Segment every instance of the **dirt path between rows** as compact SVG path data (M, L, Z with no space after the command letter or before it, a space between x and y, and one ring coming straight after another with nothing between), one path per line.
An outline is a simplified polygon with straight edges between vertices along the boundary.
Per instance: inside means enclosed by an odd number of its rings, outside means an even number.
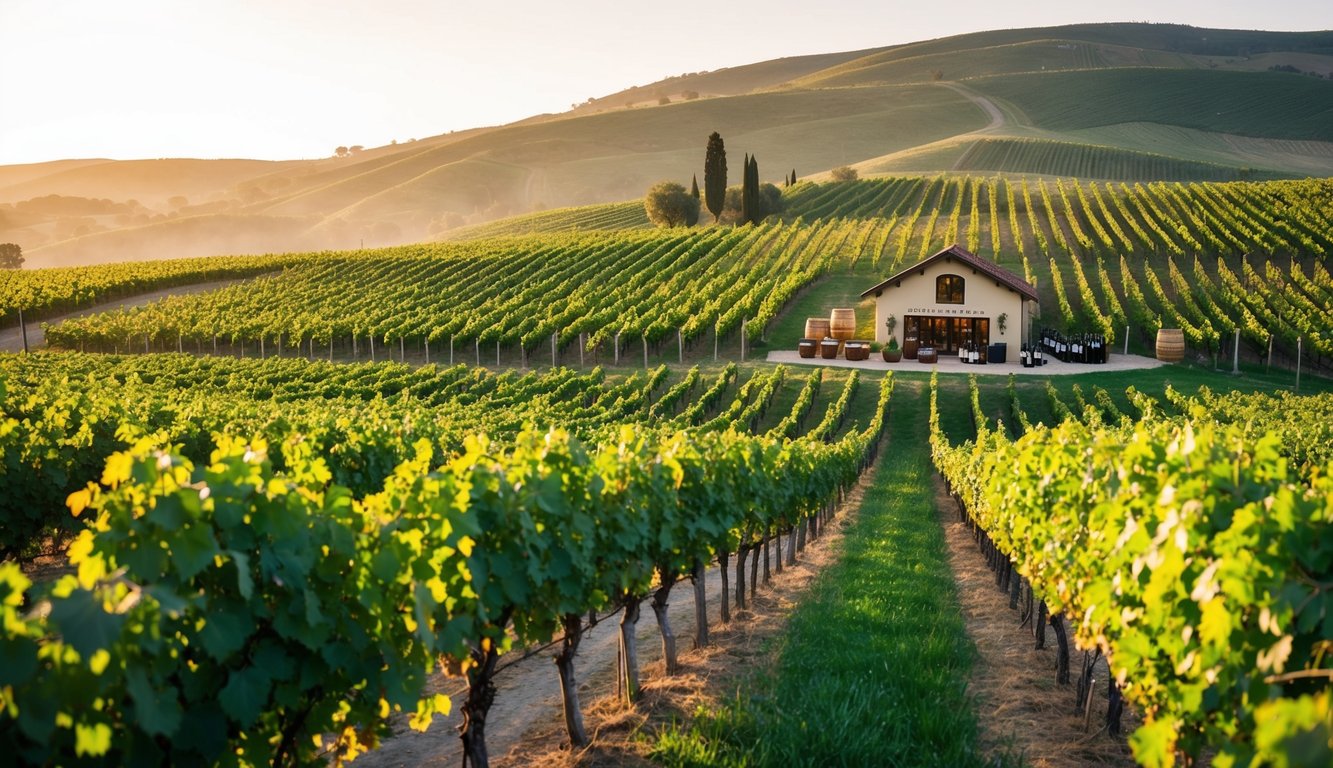
M40 321L27 323L26 335L28 348L33 351L45 347L45 336L41 326L42 321L51 325L57 325L67 320L119 309L143 306L173 295L184 295L207 292L232 285L252 278L217 281L168 288L95 305L91 307ZM21 352L25 347L20 327L0 329L0 352Z
M1083 766L1136 766L1124 736L1112 737L1101 730L1105 714L1108 673L1103 659L1095 669L1095 685L1090 728L1085 729L1083 716L1075 714L1075 685L1058 685L1055 679L1056 639L1048 626L1044 650L1036 650L1031 625L1020 628L1020 612L1009 608L1009 597L997 588L996 581L967 524L959 520L956 504L939 476L935 474L936 506L945 535L966 628L978 651L968 687L975 698L979 731L985 754L1009 753L1023 757L1023 765L1035 768L1079 768ZM1126 706L1121 733L1129 735L1139 724L1139 718ZM1071 675L1077 681L1083 654L1074 647L1071 628Z

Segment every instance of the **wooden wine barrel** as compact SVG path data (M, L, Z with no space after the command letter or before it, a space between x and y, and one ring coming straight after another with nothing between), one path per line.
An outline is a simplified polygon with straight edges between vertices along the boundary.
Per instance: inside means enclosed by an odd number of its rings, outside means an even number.
M841 347L841 342L830 338L827 338L820 342L820 354L822 359L836 359Z
M801 358L813 358L816 356L818 340L809 338L804 338L799 340L798 345L798 353Z
M844 341L854 338L856 327L855 310L851 308L839 308L832 310L830 317L830 331L829 335L833 338Z
M1156 342L1156 358L1165 362L1179 362L1183 359L1184 351L1184 338L1182 329L1173 329L1163 328L1158 331Z
M830 336L830 323L828 319L822 318L808 318L805 324L804 337L818 341Z
M918 353L919 343L919 338L915 335L910 335L906 337L902 351L903 357L907 359L916 359Z

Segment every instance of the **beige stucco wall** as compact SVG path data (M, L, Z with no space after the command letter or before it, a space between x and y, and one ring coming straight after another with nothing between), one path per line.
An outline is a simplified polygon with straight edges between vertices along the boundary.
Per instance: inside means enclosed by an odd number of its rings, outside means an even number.
M898 318L895 333L900 344L904 342L904 318L908 315L990 318L991 324L990 339L992 343L1003 342L1016 346L1026 341L1030 310L1035 312L1035 302L1025 300L1022 295L986 274L974 271L972 267L955 259L939 261L926 266L923 276L919 270L904 276L900 282L887 284L876 299L876 342L887 343L888 335L884 322L889 313ZM946 274L958 275L965 279L964 304L936 304L936 278ZM1006 331L999 333L997 318L1002 312L1007 314Z

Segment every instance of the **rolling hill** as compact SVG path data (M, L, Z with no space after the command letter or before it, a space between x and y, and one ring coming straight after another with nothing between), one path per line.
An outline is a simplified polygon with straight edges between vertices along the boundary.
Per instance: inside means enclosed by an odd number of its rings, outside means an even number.
M663 177L685 182L701 173L704 139L716 129L734 155L755 154L764 180L776 180L794 169L800 177L817 179L834 166L853 165L864 175L888 173L995 172L1123 180L1255 179L1333 175L1333 32L1279 33L1142 24L1100 24L978 33L862 51L785 58L711 72L690 73L590 100L560 115L541 115L510 125L463 131L319 160L73 160L0 168L0 240L22 244L31 267L210 254L375 246L443 238L463 227L548 209L632 200Z

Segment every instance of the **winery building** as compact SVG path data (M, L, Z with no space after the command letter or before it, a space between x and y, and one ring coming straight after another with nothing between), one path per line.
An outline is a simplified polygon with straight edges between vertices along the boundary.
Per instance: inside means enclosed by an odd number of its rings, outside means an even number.
M889 336L885 322L891 314L897 320L895 331L905 357L914 358L919 347L933 346L939 354L954 354L970 341L985 349L991 344L1004 343L1009 347L1008 361L1016 361L1019 345L1028 341L1029 318L1035 313L1038 297L1035 288L1020 277L967 251L959 245L954 245L892 276L863 293L861 298L874 297L876 308L876 341L886 343Z

